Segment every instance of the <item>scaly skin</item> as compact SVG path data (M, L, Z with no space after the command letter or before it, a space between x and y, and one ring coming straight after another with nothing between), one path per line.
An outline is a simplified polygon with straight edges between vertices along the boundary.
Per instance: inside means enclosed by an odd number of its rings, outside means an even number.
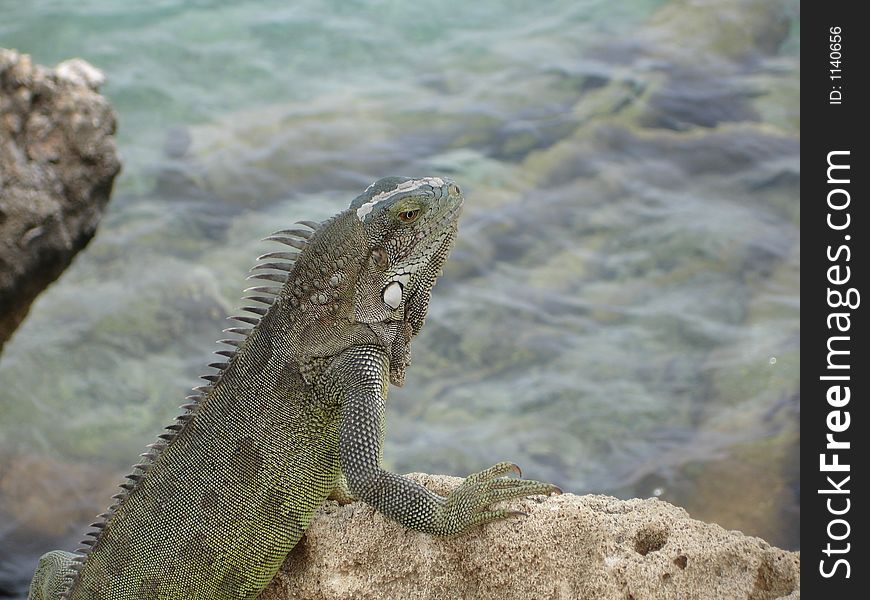
M55 551L42 556L31 585L31 600L221 600L254 598L266 586L307 527L317 507L331 494L347 502L351 494L407 527L442 537L518 513L489 507L503 500L559 491L554 485L502 477L519 469L505 462L472 476L445 498L380 467L384 414L389 384L402 385L411 341L423 325L432 288L454 240L463 198L454 182L439 178L387 178L374 183L344 211L320 225L303 223L315 231L287 230L269 238L298 248L302 252L265 254L255 276L282 284L274 289L252 288L252 299L269 307L246 309L262 318L240 317L254 328L227 330L245 337L227 342L238 350L220 352L229 358L191 400L183 414L134 468L115 504L93 525L96 529L78 554Z

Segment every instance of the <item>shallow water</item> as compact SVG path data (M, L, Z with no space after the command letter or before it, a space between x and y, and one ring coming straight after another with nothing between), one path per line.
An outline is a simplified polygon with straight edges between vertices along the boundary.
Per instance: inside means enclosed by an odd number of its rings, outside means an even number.
M521 464L527 476L554 481L570 492L659 497L685 506L694 516L752 533L789 549L798 547L799 297L799 14L797 2L730 1L684 2L421 2L240 2L0 2L0 45L19 49L45 65L80 55L108 73L104 90L119 114L118 143L126 165L99 234L61 279L42 295L0 358L0 590L19 591L40 551L73 545L143 447L169 422L205 364L241 294L247 269L269 246L256 240L299 219L322 219L341 209L372 180L389 174L446 174L460 182L468 198L458 243L436 292L405 387L392 392L385 459L392 470L465 474L506 458Z

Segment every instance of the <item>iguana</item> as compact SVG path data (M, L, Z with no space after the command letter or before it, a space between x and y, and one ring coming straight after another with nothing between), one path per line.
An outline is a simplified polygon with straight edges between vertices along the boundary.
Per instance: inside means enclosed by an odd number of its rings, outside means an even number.
M42 556L31 584L30 600L221 600L254 598L265 588L307 527L315 510L330 496L360 499L408 528L444 537L517 513L490 506L502 500L560 492L553 484L504 477L520 469L507 461L469 477L445 498L380 467L385 405L390 384L403 385L411 340L423 327L432 288L455 239L463 197L457 185L449 179L389 177L373 183L342 212L322 223L299 221L303 227L281 231L268 238L291 246L297 251L261 255L253 276L279 285L249 288L247 299L263 305L244 308L254 316L231 317L247 326L224 330L244 337L223 341L234 349L218 351L227 361L209 365L219 370L182 407L185 411L142 456L108 510L100 516L77 553L53 551Z

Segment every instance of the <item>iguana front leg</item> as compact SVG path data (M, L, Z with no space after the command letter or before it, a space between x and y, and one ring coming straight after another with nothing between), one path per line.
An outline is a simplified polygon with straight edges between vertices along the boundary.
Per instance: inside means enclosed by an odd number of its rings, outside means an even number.
M490 507L492 503L528 496L561 492L555 485L528 480L502 478L511 473L519 474L519 468L512 463L504 462L466 478L461 485L446 497L437 495L415 482L379 467L385 405L389 383L389 355L379 346L357 346L343 352L333 364L337 389L342 401L339 448L341 468L352 494L406 527L435 535L444 536L460 533L474 526L523 513Z

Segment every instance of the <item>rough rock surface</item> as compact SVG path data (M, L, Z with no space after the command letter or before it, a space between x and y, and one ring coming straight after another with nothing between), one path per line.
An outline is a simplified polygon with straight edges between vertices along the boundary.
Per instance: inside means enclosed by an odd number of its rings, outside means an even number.
M81 59L66 60L52 70L31 63L30 56L0 48L0 347L25 316L33 299L69 265L72 258L92 237L111 192L113 181L120 168L113 137L116 121L110 105L97 91L104 80L102 73Z
M655 499L622 501L611 497L566 495L520 502L528 517L487 525L473 532L450 539L439 539L406 530L360 503L342 506L330 501L320 509L300 544L294 549L270 587L260 596L260 600L299 598L312 600L417 598L536 599L552 598L610 600L691 599L799 599L800 564L799 554L778 549L757 538L691 519L685 510ZM411 476L430 488L443 493L460 483L461 479L417 474Z

